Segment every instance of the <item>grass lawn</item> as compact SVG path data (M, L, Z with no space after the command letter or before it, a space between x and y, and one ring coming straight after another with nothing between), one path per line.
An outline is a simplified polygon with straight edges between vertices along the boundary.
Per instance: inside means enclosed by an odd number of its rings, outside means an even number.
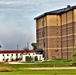
M24 68L27 67L25 68L30 67L55 67L53 66L60 67L67 67L71 65L72 63L72 61L70 60L62 60L58 59L60 60L49 61L45 61L40 63L33 63L25 64L27 63L23 64L0 64L0 66L10 67L17 68Z
M76 75L76 70L37 70L39 71L33 70L26 70L24 71L19 71L7 72L0 72L0 75L16 75L14 74L19 75Z
M68 60L56 60L52 61L47 61L40 63L33 63L29 64L31 63L27 64L0 64L0 69L1 69L4 71L2 72L1 70L0 74L1 75L16 75L14 74L19 75L76 75L76 70L29 70L26 68L35 67L55 67L53 66L62 67L66 67L67 65L67 67L72 64L72 61ZM3 67L3 69L1 68ZM4 70L4 69L5 69L6 70Z

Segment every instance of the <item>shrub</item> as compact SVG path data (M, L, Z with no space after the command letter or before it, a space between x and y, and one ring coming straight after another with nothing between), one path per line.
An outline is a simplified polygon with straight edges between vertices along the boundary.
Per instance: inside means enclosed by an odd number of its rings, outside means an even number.
M36 55L35 57L35 61L38 61L38 57Z
M8 72L13 71L13 68L11 67L0 67L0 72Z
M28 62L32 62L32 60L33 60L31 56L29 57L30 56L26 56L26 61Z

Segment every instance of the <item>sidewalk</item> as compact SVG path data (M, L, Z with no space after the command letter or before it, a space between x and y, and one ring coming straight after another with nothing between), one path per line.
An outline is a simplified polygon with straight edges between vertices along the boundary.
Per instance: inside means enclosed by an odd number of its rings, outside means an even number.
M7 62L10 64L23 64L25 63L17 62Z
M64 70L69 69L76 69L76 67L41 67L37 68L28 68L26 69L35 70L63 70L66 69Z

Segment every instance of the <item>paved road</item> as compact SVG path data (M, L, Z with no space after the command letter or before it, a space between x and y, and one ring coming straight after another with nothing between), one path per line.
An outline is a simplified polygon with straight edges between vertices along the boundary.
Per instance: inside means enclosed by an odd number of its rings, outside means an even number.
M76 67L41 67L37 68L29 68L27 69L34 70L56 70L67 69L76 69Z

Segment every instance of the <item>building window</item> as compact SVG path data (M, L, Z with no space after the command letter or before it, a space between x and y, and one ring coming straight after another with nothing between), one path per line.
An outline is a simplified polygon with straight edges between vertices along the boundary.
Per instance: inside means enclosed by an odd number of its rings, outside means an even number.
M57 38L58 38L58 37L57 36Z
M44 20L42 20L42 26L44 26Z
M43 33L45 36L45 31Z
M58 54L57 54L58 56L60 55Z
M9 58L6 59L9 60Z
M58 52L58 50L55 50L55 52Z
M58 32L57 33L58 35Z
M56 57L54 56L52 56L52 59L56 59Z
M42 32L42 37L44 37L44 32Z
M3 55L4 57L4 54Z
M58 40L57 43L58 45Z
M9 56L9 54L6 55Z
M45 48L45 44L44 42L44 46Z
M22 55L21 53L20 55Z
M14 54L10 55L13 56L13 55Z
M57 29L58 31L58 26Z
M58 44L57 47L59 47Z
M16 56L18 55L17 53Z
M18 54L16 54L16 58L18 58Z

